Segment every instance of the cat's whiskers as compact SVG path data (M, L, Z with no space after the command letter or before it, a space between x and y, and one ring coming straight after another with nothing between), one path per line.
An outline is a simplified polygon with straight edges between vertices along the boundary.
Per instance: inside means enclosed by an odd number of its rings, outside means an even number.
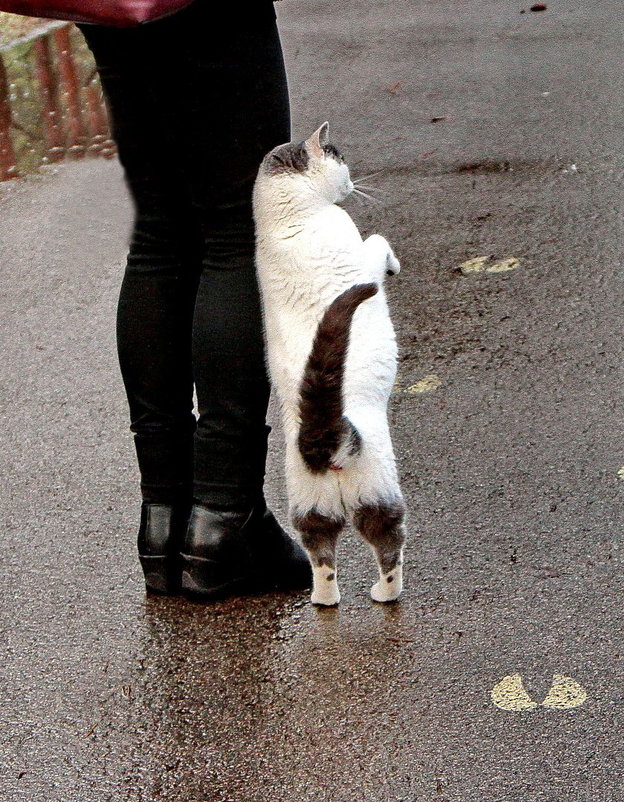
M386 191L378 187L368 185L357 182L353 182L355 187L362 189L376 192L380 192L382 194L386 194Z
M353 182L356 183L372 178L382 173L384 171L382 170L378 170L378 171L362 176L357 177L352 179Z
M367 193L361 190L356 187L354 187L352 191L358 195L359 195L364 197L370 201L379 205L380 201Z

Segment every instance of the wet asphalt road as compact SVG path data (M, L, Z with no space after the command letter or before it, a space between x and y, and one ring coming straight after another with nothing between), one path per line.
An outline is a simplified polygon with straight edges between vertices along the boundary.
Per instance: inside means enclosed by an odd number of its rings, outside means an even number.
M338 610L314 610L304 594L235 599L204 607L177 599L145 598L133 545L138 509L135 467L112 337L115 300L131 213L117 164L98 161L76 163L0 189L3 527L1 535L0 799L41 801L168 800L179 802L618 802L624 798L622 733L624 701L621 548L624 451L622 341L622 24L619 3L553 0L545 13L520 13L526 3L286 1L279 8L293 95L295 135L302 138L327 118L356 175L376 171L381 205L348 204L364 231L386 234L402 260L403 272L388 285L402 356L391 410L398 456L411 516L405 598L395 606L375 606L366 595L375 571L365 547L350 533L341 546L342 603ZM491 701L494 685L518 673L535 706L521 711L501 709ZM572 678L588 694L584 703L568 709L544 706L554 673ZM279 432L273 438L268 493L275 510L285 515ZM477 256L520 260L514 271L463 275L457 266Z

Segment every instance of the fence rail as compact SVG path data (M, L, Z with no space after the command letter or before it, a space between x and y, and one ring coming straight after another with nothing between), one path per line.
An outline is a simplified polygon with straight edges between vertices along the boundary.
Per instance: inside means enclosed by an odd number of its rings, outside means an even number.
M102 95L91 56L79 32L70 24L51 23L30 36L19 40L0 51L0 182L15 178L43 164L70 158L79 159L90 153L112 158L116 151L111 137Z

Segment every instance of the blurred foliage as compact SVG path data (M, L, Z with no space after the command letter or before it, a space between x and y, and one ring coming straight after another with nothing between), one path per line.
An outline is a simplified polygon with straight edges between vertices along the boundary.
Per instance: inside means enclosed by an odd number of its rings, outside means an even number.
M43 26L48 20L11 14L4 12L0 12L0 47L6 46L18 38L24 36L34 30Z
M12 119L11 134L16 157L16 165L19 173L30 172L49 160L48 156L44 115L45 111L38 82L34 43L33 39L19 40L9 47L3 49L1 54L7 74ZM98 83L93 59L80 32L72 24L69 28L71 57L76 69L80 104L83 121L88 118L87 86ZM53 84L59 88L57 121L65 132L70 131L68 96L62 81L59 66L58 49L53 32L49 37L52 57L50 75ZM13 29L19 37L29 32L23 25L28 22L31 31L38 29L45 33L47 25L58 32L59 24L46 20L37 20L0 13L0 25L4 26L5 18L19 21ZM77 142L65 141L68 150Z

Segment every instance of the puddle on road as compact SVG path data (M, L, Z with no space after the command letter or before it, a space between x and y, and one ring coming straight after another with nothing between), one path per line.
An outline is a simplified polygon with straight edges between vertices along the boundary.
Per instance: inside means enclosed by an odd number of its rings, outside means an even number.
M6 181L34 171L42 165L92 155L113 158L116 148L111 138L104 104L92 57L80 33L73 25L54 22L0 50L0 181Z

